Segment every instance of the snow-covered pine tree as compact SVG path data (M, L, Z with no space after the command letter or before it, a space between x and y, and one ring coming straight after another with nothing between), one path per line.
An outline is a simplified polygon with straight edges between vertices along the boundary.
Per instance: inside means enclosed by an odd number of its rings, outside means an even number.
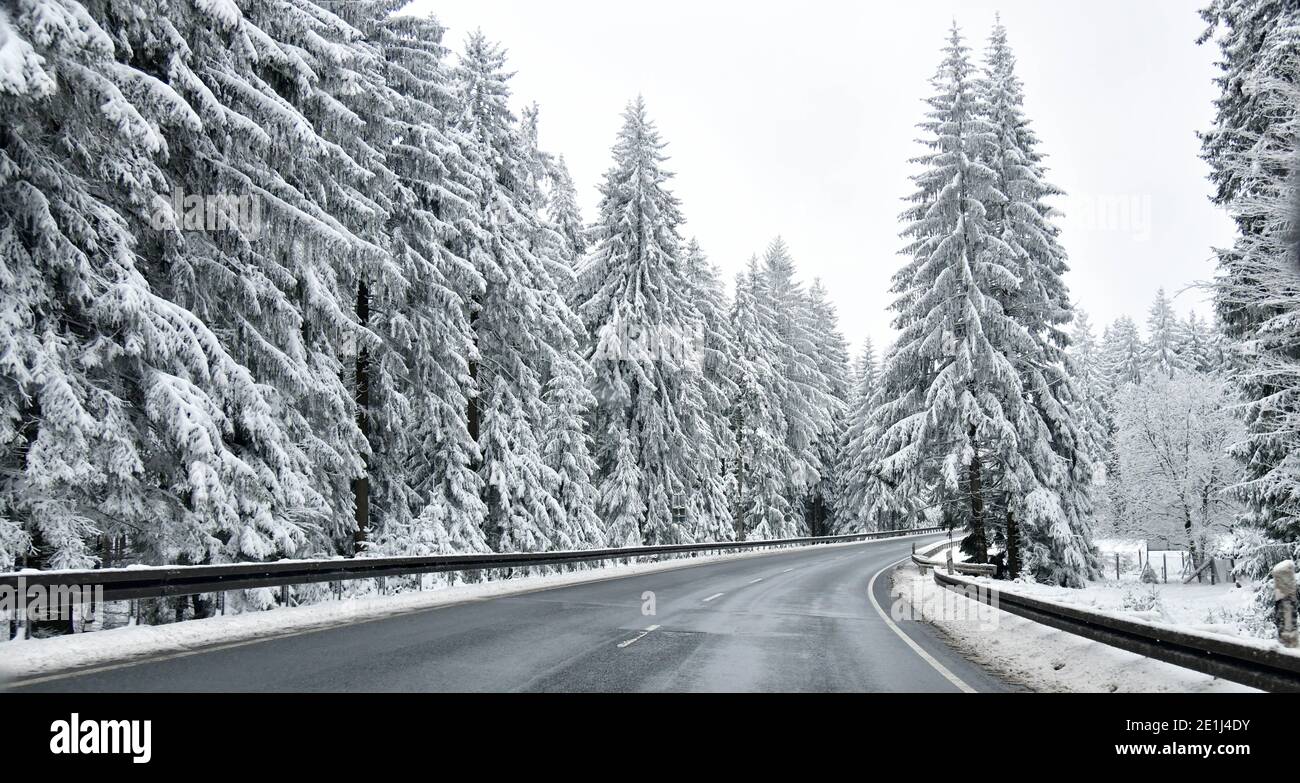
M1140 383L1145 375L1145 348L1135 322L1129 316L1121 316L1104 330L1101 349L1103 368L1106 375L1109 394L1114 394L1126 383Z
M1091 453L1095 463L1105 464L1108 455L1113 449L1112 436L1113 431L1112 402L1109 396L1105 369L1099 344L1087 312L1080 308L1075 308L1069 351L1075 386L1078 391L1082 407L1080 414L1091 443Z
M583 257L587 251L586 231L577 201L577 194L575 186L563 155L559 155L553 162L550 173L551 186L547 207L547 215L550 222L564 238L568 251L575 262Z
M71 154L74 168L93 158L93 169L115 180L97 189L117 201L117 217L96 215L95 224L134 234L134 272L127 269L122 245L106 237L100 247L116 255L112 263L94 263L114 288L94 294L95 306L111 319L114 338L96 342L96 354L79 360L96 371L133 377L128 395L101 384L96 394L104 426L113 430L115 487L82 486L106 499L98 520L120 557L158 562L203 562L270 557L333 549L350 536L350 521L336 510L347 506L366 451L342 365L350 346L374 342L353 313L358 265L376 249L336 216L358 217L356 192L369 173L314 129L304 114L323 101L337 69L368 58L355 47L357 32L321 8L268 2L242 12L232 5L152 6L122 15L108 5L36 4L17 26L45 18L32 40L47 50L72 42L99 63L64 77L77 94L93 95L117 130L110 134L69 121L61 125L80 143ZM161 175L126 160L143 148L158 158ZM90 202L65 214L92 214Z
M114 60L114 39L79 6L49 2L0 9L0 45L6 53L0 86L0 246L4 258L0 287L0 368L0 570L22 565L62 568L91 566L97 557L92 547L95 535L119 536L127 525L146 525L152 512L228 515L240 489L250 490L250 505L269 500L251 481L232 487L241 474L219 470L227 451L221 437L227 421L222 406L186 380L192 374L231 371L232 413L253 415L268 402L225 356L214 336L186 312L154 294L142 269L129 217L144 223L167 187L156 162L166 145L161 135L116 83L136 80L158 100L173 98L169 90ZM146 469L151 450L193 458L192 488L201 493L189 507ZM177 123L199 125L182 101L175 99ZM172 400L189 414L179 421L170 418Z
M691 288L691 299L700 315L698 334L691 335L699 364L701 405L699 424L693 428L700 440L702 465L697 485L691 493L688 517L691 522L691 537L698 541L733 541L736 536L733 512L735 441L728 416L730 406L737 392L734 377L735 339L723 285L716 267L710 263L696 240L692 238L686 248L684 261Z
M682 221L678 200L667 188L671 174L664 169L663 141L648 116L644 101L639 97L628 106L613 151L614 160L601 185L599 213L590 234L591 247L579 276L578 309L593 343L590 350L598 406L593 417L600 492L612 542L624 543L630 535L627 516L640 507L639 534L644 543L674 543L690 539L689 520L686 527L674 522L673 508L687 503L686 495L698 486L702 471L713 469L688 423L701 420L703 397L698 392L701 374L689 352L690 338L700 321L682 256L678 228ZM639 498L623 497L638 486Z
M1073 315L1064 275L1069 267L1053 220L1056 211L1045 200L1062 192L1046 181L1042 155L1037 149L1038 141L1023 110L1023 87L1015 72L1015 58L1000 20L994 27L987 50L980 108L991 132L981 154L994 173L995 197L988 205L988 214L1002 242L989 251L1010 250L1001 265L1017 277L1013 286L993 275L987 292L1002 299L1006 314L1021 328L994 337L1019 372L1025 408L1015 420L1022 475L1003 477L1000 535L1004 539L1007 570L1016 575L1024 567L1046 581L1073 584L1097 572L1091 541L1092 493L1094 449L1066 353L1069 338L1065 330Z
M817 444L824 430L833 426L830 419L834 407L827 378L822 371L814 333L825 325L814 323L807 294L795 275L795 265L787 244L778 236L770 245L763 259L760 294L766 298L773 315L773 363L777 370L774 391L786 427L780 434L791 462L787 465L786 497L795 515L782 522L779 530L772 531L780 538L808 534L806 510L813 499L813 490L821 481L823 469Z
M474 468L480 451L468 432L465 414L470 391L468 362L474 351L466 304L483 289L483 279L462 253L479 220L466 175L470 165L461 150L469 144L449 122L457 113L441 26L429 16L383 14L368 34L383 56L389 109L382 126L387 146L376 140L395 176L387 236L394 264L401 271L393 286L371 285L375 330L385 336L384 350L375 356L375 374L394 378L379 385L372 418L373 470L376 496L372 550L388 554L421 555L484 550L482 483Z
M607 546L618 548L640 546L643 542L641 527L646 513L646 505L642 497L643 473L637 463L636 447L626 429L621 429L622 422L612 421L607 436L618 435L610 462L609 473L598 485L600 515L607 527Z
M777 539L786 529L793 512L786 492L791 461L784 435L786 428L780 399L776 392L780 375L774 348L779 338L776 330L775 315L765 294L757 259L752 258L746 271L737 277L731 318L735 341L733 368L736 395L731 414L736 450L733 466L735 474L735 515L738 537L745 540Z
M576 285L575 270L578 258L568 222L577 220L571 181L567 183L568 194L557 180L555 159L539 147L539 109L535 103L524 110L521 126L521 201L533 223L528 246L541 263L543 288L538 293L542 314L539 325L548 325L544 332L546 354L540 366L545 382L543 393L542 438L543 463L551 472L543 476L563 513L553 516L547 534L554 549L579 549L605 545L606 532L596 510L596 495L593 482L596 466L584 415L596 405L590 390L590 369L582 355L584 326L569 306L569 298Z
M837 517L840 512L838 459L848 420L847 412L851 386L848 347L839 327L838 314L820 280L815 278L808 292L808 313L815 360L820 377L824 379L826 394L814 411L817 427L813 448L820 466L818 482L812 487L805 505L808 533L815 536L826 535L838 526Z
M597 466L592 454L592 445L584 415L596 405L590 389L590 368L583 360L574 357L571 350L558 351L544 394L547 410L542 445L544 462L554 473L556 485L552 493L564 511L550 537L555 547L561 549L581 549L605 546L608 534L597 511L597 497L593 481Z
M1176 352L1182 359L1188 369L1200 373L1210 374L1222 371L1224 368L1217 366L1217 350L1214 325L1205 321L1193 310L1178 330L1179 344Z
M1147 327L1147 337L1143 355L1145 364L1149 372L1158 372L1170 377L1175 371L1187 368L1187 364L1180 352L1185 337L1181 334L1182 325L1173 309L1172 305L1163 288L1160 288L1148 312Z
M922 170L912 178L918 187L905 214L904 235L913 239L904 251L912 258L894 277L897 342L882 368L878 403L869 424L880 436L872 472L895 492L927 498L929 504L941 507L949 524L969 530L963 546L975 562L987 561L989 500L1002 492L990 486L994 474L1012 474L1001 466L1018 464L1016 424L1023 412L1020 375L1007 357L1030 344L1028 333L1003 310L1004 291L1015 288L1014 251L1001 240L985 206L1002 198L995 187L997 173L982 162L994 135L978 103L979 94L967 48L955 23L932 84L935 90L921 128L930 151L914 160Z
M1300 4L1292 1L1213 0L1201 13L1209 25L1202 41L1218 34L1222 73L1214 128L1203 135L1203 156L1211 165L1216 202L1230 210L1239 232L1233 247L1220 250L1215 305L1229 337L1240 342L1242 369L1234 375L1245 402L1246 437L1233 451L1246 464L1247 476L1236 490L1249 507L1241 519L1269 542L1278 542L1300 555L1300 437L1295 423L1300 416L1300 352L1294 335L1300 330L1300 263L1295 215L1300 164ZM1255 547L1241 553L1247 575L1265 575L1274 563L1268 547Z
M482 463L478 469L486 484L488 544L501 551L534 551L551 546L550 531L566 528L562 505L554 496L560 479L544 460L537 437L548 414L542 387L550 376L558 351L565 362L572 360L577 324L551 271L568 267L556 254L558 243L547 237L553 233L540 221L541 202L534 139L527 127L521 130L508 106L509 90L504 51L478 31L469 36L455 76L460 112L455 125L466 138L480 225L468 243L466 255L484 279L484 291L471 302L470 313L477 354L471 367L478 393L469 406L469 429L480 445Z
M1145 346L1135 322L1129 316L1121 316L1105 329L1100 347L1101 367L1105 398L1111 402L1110 447L1107 454L1106 465L1105 507L1109 523L1114 531L1130 528L1133 514L1137 511L1130 503L1124 488L1123 463L1118 450L1115 399L1129 386L1142 384L1147 376Z
M871 423L871 415L875 407L879 368L873 342L869 337L865 340L863 352L857 360L854 375L855 382L850 401L838 459L839 491L839 509L835 532L842 534L894 528L908 521L886 484L878 479L872 468L879 438Z

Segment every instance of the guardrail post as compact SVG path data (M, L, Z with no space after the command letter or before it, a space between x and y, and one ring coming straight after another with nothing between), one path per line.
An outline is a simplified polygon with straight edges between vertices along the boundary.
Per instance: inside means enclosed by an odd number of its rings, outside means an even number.
M282 585L280 589L281 599L282 606L288 607L289 605L290 598L288 585Z
M1115 554L1115 560L1116 578L1117 582L1121 581L1121 574L1120 555L1117 551Z
M1168 582L1167 573L1167 553L1162 553L1162 572L1163 582L1166 583Z
M946 551L946 557L947 573L950 575L954 574L952 549L948 548Z
M1278 630L1278 640L1283 646L1295 648L1300 642L1300 635L1297 631L1296 622L1296 583L1295 564L1293 560L1285 560L1275 566L1272 571L1274 582L1275 612L1275 620Z

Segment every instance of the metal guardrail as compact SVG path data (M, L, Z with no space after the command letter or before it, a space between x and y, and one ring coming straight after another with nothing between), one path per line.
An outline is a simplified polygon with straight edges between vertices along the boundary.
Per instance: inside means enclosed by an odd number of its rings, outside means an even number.
M284 560L272 562L215 565L140 567L54 571L29 571L0 573L0 587L94 587L103 587L103 601L115 601L201 594L246 589L397 576L613 560L659 555L738 551L751 549L874 540L942 531L938 527L835 536L735 542L720 542L532 553L482 553L416 557L399 557L316 560Z
M997 570L997 566L993 564L982 564L963 562L954 562L950 558L942 561L927 556L944 548L949 548L956 545L952 542L946 542L918 553L914 551L912 555L912 561L920 570L923 575L926 569L936 569L943 568L950 572L973 576L993 576Z
M998 590L988 584L968 581L942 572L936 567L933 578L937 584L1016 615L1096 641L1141 655L1263 690L1277 692L1300 692L1300 657L1276 650L1239 643L1227 638L1213 638L1097 613L1083 609Z

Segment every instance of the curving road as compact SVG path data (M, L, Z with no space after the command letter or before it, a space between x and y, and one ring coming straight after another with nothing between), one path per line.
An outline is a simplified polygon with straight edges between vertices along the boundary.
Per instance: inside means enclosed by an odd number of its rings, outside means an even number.
M867 595L874 576L876 602L889 613L888 568L910 554L912 541L936 540L929 537L790 550L491 599L206 652L48 680L12 690L76 692L345 691L895 691L912 692L997 691L1013 689L951 651L927 625L904 620L891 627ZM644 592L655 593L655 615L642 615Z

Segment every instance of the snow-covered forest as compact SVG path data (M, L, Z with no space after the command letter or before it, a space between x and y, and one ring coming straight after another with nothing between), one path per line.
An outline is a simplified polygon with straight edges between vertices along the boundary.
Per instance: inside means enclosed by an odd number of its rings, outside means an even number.
M1294 202L1300 130L1300 4L1289 0L1210 0L1204 44L1223 51L1216 126L1201 131L1217 203L1234 215L1237 244L1217 249L1216 316L1180 318L1163 290L1147 314L1095 328L1072 301L1053 185L1005 26L971 38L954 23L945 38L916 128L928 151L916 159L892 285L894 342L851 352L826 286L799 273L799 248L767 235L742 273L728 281L686 230L685 206L675 197L670 147L645 99L629 100L590 215L560 150L540 146L544 107L518 103L504 46L477 31L453 43L435 18L397 13L406 0L0 0L0 570L493 551L513 552L804 536L940 525L962 531L969 559L1072 588L1101 573L1094 535L1141 535L1176 542L1196 554L1227 545L1250 577L1300 552L1300 287Z

